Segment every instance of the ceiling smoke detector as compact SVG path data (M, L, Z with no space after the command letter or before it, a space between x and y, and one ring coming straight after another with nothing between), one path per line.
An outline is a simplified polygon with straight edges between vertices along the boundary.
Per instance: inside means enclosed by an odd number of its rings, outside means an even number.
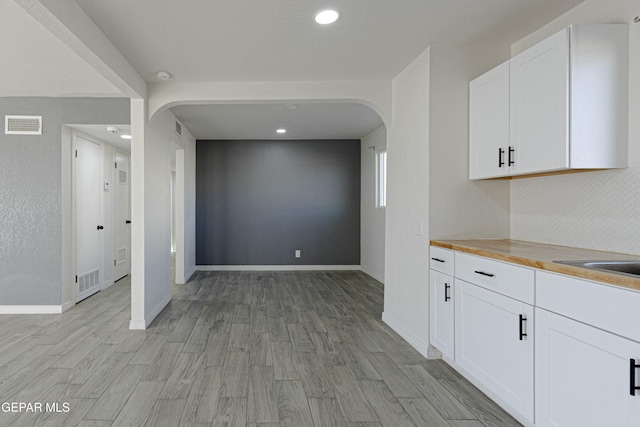
M167 80L171 79L172 77L170 73L165 71L159 71L156 73L156 77L160 80L166 81Z
M113 135L117 135L120 131L117 127L110 126L106 128L108 133Z

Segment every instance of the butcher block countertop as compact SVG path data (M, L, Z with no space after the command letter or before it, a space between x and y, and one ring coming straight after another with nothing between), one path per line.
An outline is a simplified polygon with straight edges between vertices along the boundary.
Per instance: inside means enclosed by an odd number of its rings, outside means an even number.
M494 259L539 269L619 286L640 291L640 279L625 275L555 263L553 261L589 260L600 261L640 261L640 256L553 245L531 242L506 239L497 240L487 239L479 240L432 240L430 245Z

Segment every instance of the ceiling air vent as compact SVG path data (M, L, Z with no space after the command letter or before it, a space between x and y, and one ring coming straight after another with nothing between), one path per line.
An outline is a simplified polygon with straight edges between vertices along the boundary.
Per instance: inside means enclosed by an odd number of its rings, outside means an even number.
M175 125L175 133L179 136L181 136L182 130L182 125L178 122L176 120Z
M28 135L42 135L42 116L28 116L6 115L5 118L5 134Z

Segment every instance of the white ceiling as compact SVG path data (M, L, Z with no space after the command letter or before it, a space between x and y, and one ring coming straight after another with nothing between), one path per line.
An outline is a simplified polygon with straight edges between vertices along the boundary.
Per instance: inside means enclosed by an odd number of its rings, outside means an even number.
M12 0L0 0L0 37L2 49L2 60L0 60L0 96L122 96L121 92L106 79L98 73L62 42L55 38L38 22Z
M451 43L512 43L584 0L232 0L75 0L146 81L153 82L159 69L171 72L176 82L235 81L333 81L393 78L428 45ZM0 62L0 96L122 96L119 90L81 59L12 0L0 0L0 36L3 58ZM283 110L281 105L260 104L223 106L180 106L172 109L184 125L199 139L358 138L382 125L378 116L366 107L353 104L302 104L298 110ZM323 28L313 22L314 12L329 6L339 8L343 17L335 24ZM284 136L273 135L276 126L286 126L290 131Z
M111 145L126 153L130 153L131 149L131 145L130 140L125 140L119 136L123 134L130 134L130 125L122 125L118 124L110 125L80 125L68 124L69 127L100 141ZM119 134L112 134L107 131L107 127L115 127L119 129Z
M202 82L207 81L318 81L389 79L395 76L430 44L501 42L509 45L584 0L249 0L76 0L87 14L147 81L154 81L156 71L163 70L172 73L176 81ZM319 26L313 20L314 13L329 6L337 8L343 14L338 22L329 26Z
M366 106L359 104L318 103L318 104L292 104L299 106L295 109L287 109L291 104L243 104L221 105L193 105L172 107L172 110L181 123L188 128L196 139L217 139L222 140L231 139L244 140L267 139L358 139L383 125L379 115ZM277 128L284 128L288 131L284 134L276 134Z

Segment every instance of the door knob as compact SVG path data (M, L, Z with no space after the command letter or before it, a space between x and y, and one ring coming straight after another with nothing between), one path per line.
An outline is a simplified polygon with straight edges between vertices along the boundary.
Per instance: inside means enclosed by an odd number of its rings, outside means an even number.
M127 224L131 224L131 221L130 220L126 220L125 223Z
M97 230L101 230L105 228L101 225L98 225L97 228Z

